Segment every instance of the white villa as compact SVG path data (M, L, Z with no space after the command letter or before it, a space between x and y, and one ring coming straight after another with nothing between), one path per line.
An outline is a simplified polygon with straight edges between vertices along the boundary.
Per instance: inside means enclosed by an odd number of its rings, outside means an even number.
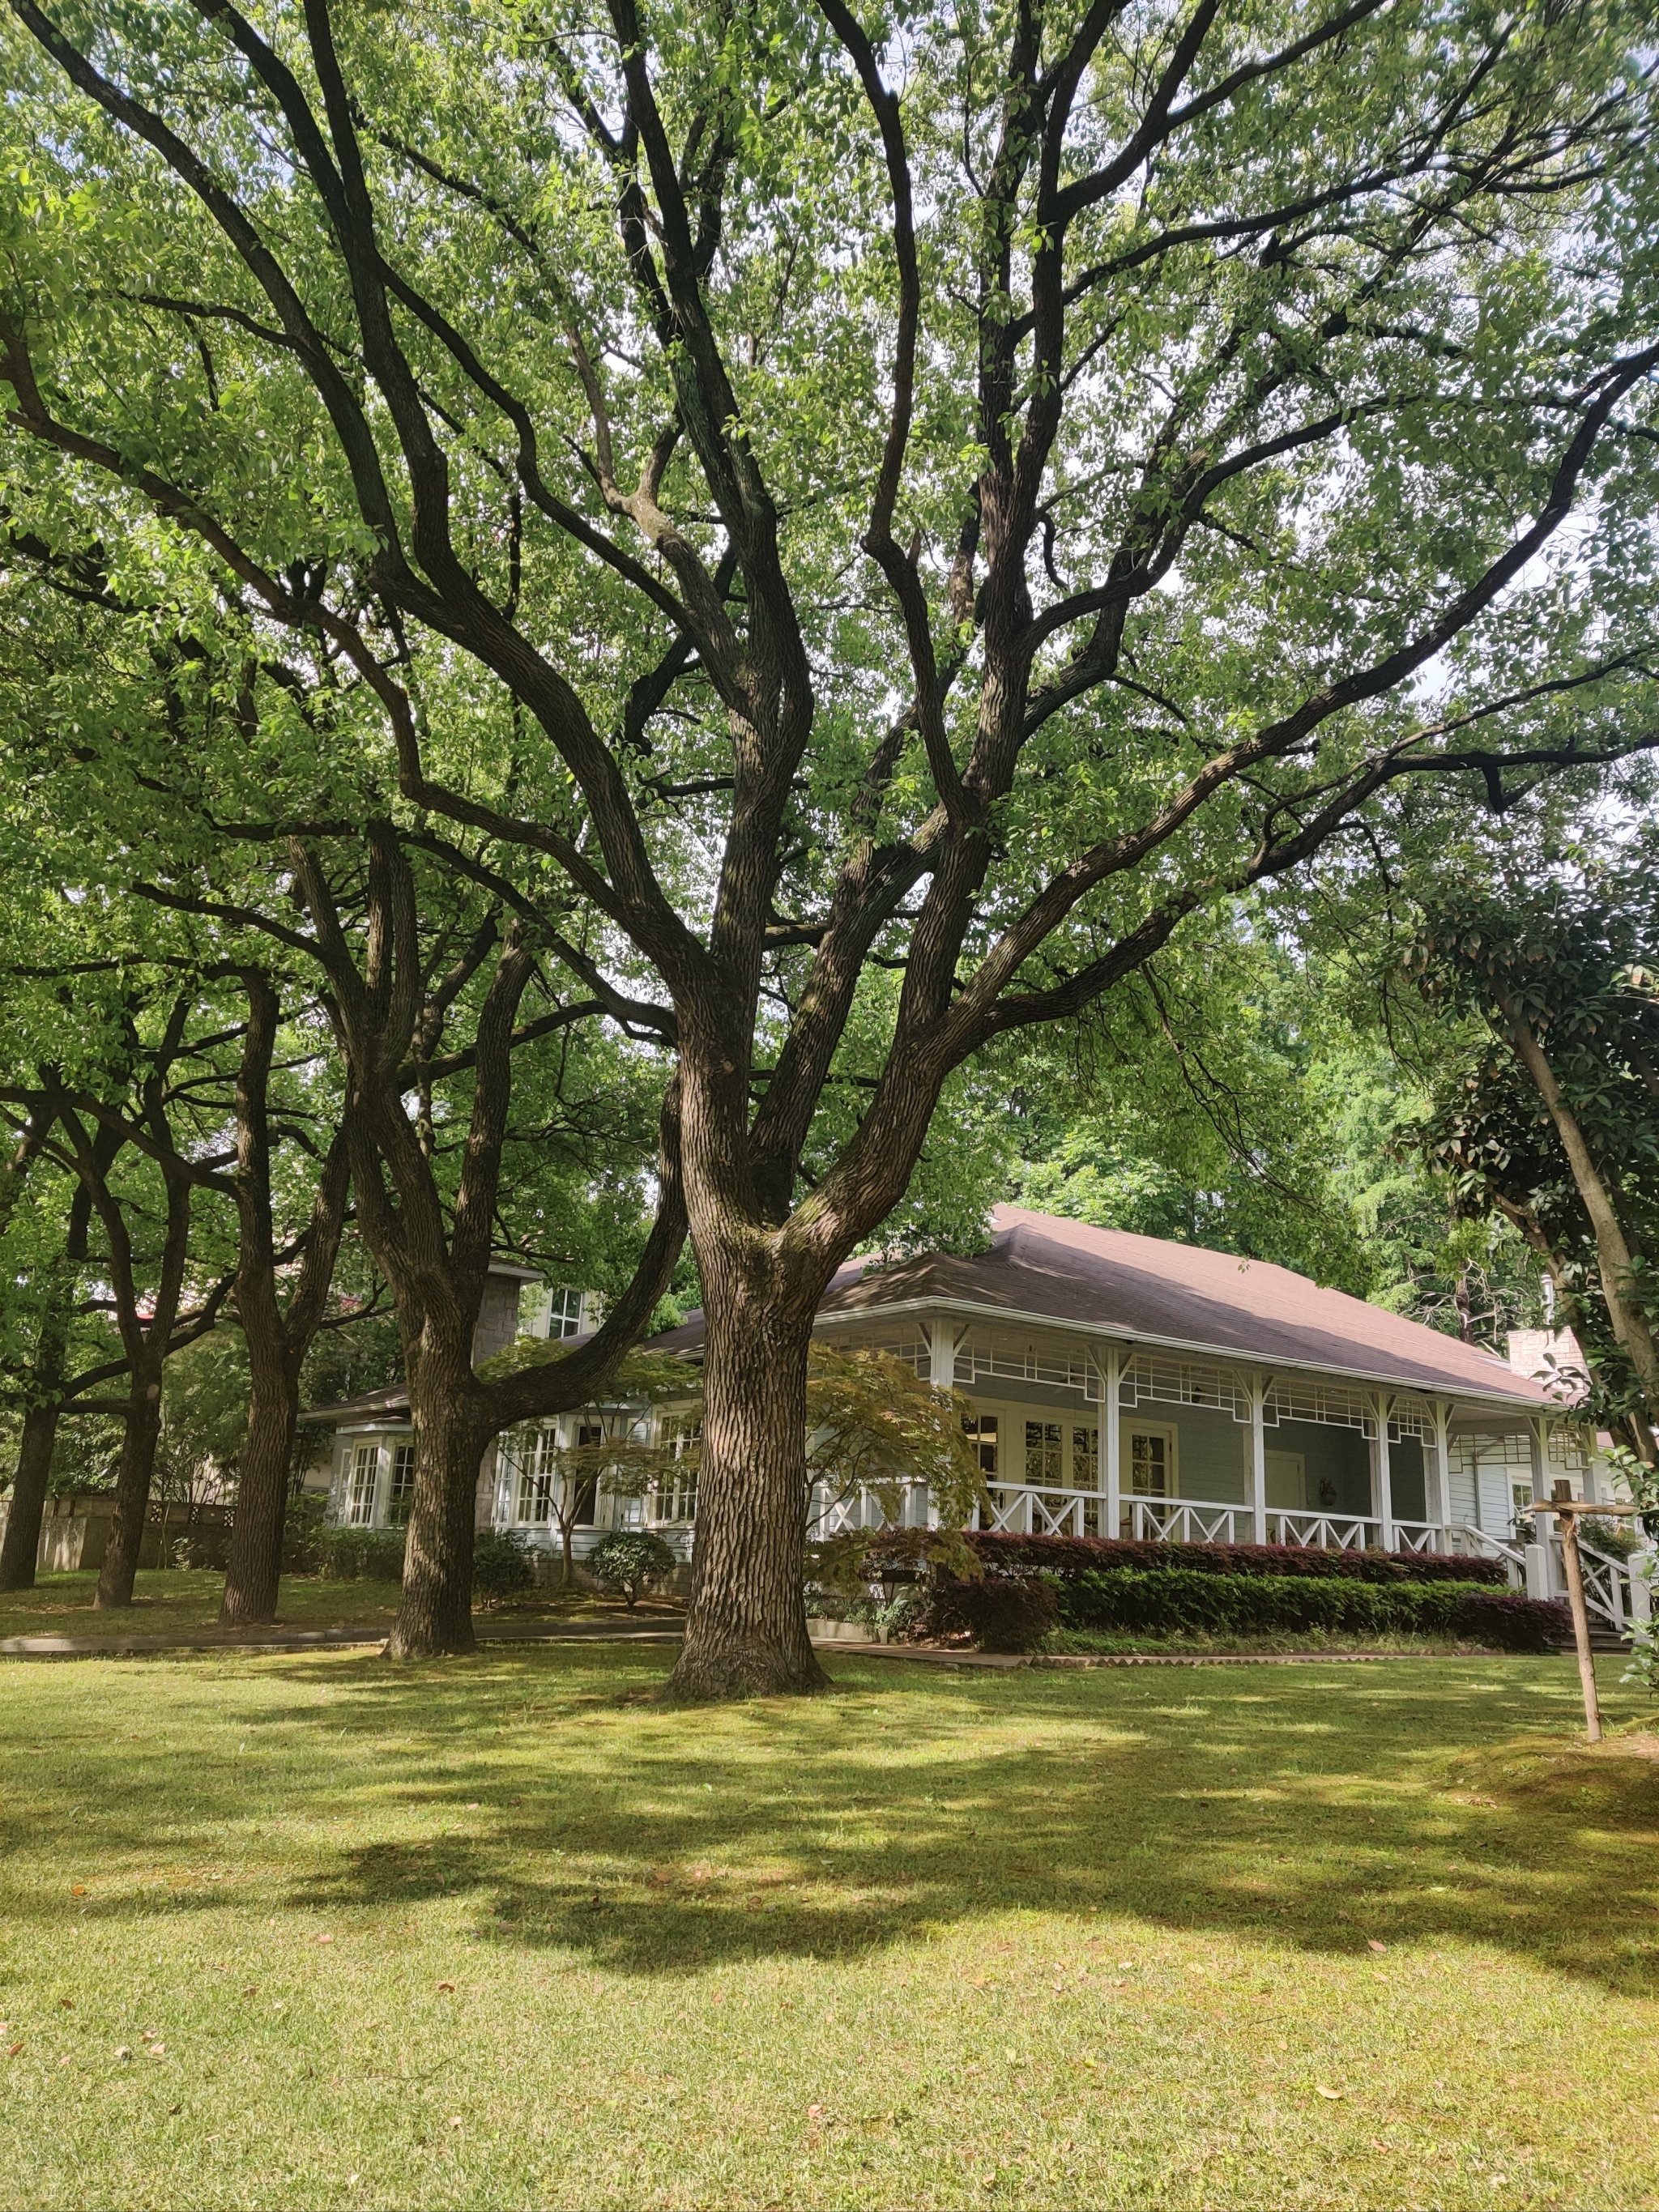
M1502 1555L1536 1595L1560 1587L1547 1543L1525 1556L1513 1540L1516 1516L1564 1477L1575 1496L1596 1496L1597 1462L1559 1404L1529 1370L1279 1267L1004 1206L994 1212L990 1248L975 1258L929 1255L890 1266L860 1259L842 1267L821 1303L818 1331L828 1343L881 1348L966 1398L990 1503L984 1526L1008 1531L1164 1540L1284 1543ZM307 1416L331 1430L331 1445L310 1477L341 1521L393 1526L405 1516L414 1462L406 1400L394 1389ZM504 1437L480 1467L477 1522L556 1545L544 1453L557 1445L601 1440L600 1423L639 1418L620 1407ZM487 1358L520 1333L576 1336L592 1325L592 1305L577 1292L547 1293L532 1271L502 1263L495 1267L474 1356ZM590 1494L577 1501L577 1558L611 1526L651 1526L688 1555L695 1533L695 1482L689 1479L641 1499ZM818 1527L879 1522L873 1495L818 1498ZM654 1341L695 1360L703 1343L701 1315ZM1547 1339L1528 1331L1521 1357L1540 1365ZM910 1497L905 1521L925 1523L930 1506L924 1492Z

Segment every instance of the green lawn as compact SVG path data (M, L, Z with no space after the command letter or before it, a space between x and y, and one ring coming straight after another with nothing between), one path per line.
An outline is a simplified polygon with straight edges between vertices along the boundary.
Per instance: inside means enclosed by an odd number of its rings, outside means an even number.
M653 1702L660 1652L542 1646L397 1672L364 1652L0 1665L0 2166L6 2207L392 2207L1636 2206L1659 2205L1659 1765L1630 1749L1574 1748L1577 1684L1569 1660L1403 1661L1249 1671L966 1674L831 1656L836 1691L814 1702L684 1714ZM1638 1715L1606 1664L1613 1717Z
M25 1635L153 1635L173 1632L188 1632L216 1626L224 1577L212 1571L146 1571L137 1576L133 1607L98 1613L93 1608L95 1572L43 1574L33 1590L0 1594L0 1639ZM398 1587L383 1581L338 1581L290 1575L283 1581L279 1606L280 1626L307 1629L340 1625L390 1625L397 1611ZM620 1602L583 1593L565 1600L551 1590L531 1593L480 1616L481 1621L534 1618L624 1614ZM661 1605L646 1604L635 1618L640 1626L660 1620L665 1610Z

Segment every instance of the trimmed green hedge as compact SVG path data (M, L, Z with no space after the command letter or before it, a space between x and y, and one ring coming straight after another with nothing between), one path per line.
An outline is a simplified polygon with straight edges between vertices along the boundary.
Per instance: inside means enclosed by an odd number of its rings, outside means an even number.
M1087 1572L1063 1580L1058 1591L1060 1621L1067 1628L1172 1633L1191 1631L1264 1634L1320 1631L1359 1635L1382 1632L1446 1637L1516 1650L1553 1649L1571 1633L1565 1607L1452 1581L1371 1583L1346 1578L1212 1572L1182 1566L1152 1569L1115 1568Z

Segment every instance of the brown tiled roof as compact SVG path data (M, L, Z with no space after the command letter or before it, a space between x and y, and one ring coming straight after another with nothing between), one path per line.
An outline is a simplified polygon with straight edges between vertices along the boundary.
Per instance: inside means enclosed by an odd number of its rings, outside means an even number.
M1552 1404L1543 1389L1492 1354L1276 1265L1005 1206L994 1209L989 1249L971 1258L932 1254L887 1267L869 1260L849 1261L835 1276L819 1307L822 1319L878 1315L888 1308L923 1306L979 1309L989 1316L1075 1324L1150 1346L1223 1353L1445 1394L1505 1401L1520 1411ZM700 1313L653 1341L664 1350L696 1351L703 1340Z

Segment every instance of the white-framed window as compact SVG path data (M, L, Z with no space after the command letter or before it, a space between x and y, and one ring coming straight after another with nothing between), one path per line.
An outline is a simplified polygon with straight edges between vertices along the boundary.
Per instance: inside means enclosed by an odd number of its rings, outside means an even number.
M550 1292L548 1332L549 1338L558 1340L574 1336L581 1331L583 1325L584 1293L580 1290L556 1289Z
M995 1413L979 1413L963 1415L963 1431L975 1447L980 1472L994 1480L999 1474L1000 1418Z
M340 1519L349 1525L370 1526L374 1515L380 1447L374 1442L363 1442L349 1448L343 1471Z
M1149 1423L1136 1419L1125 1423L1122 1460L1126 1493L1135 1497L1167 1498L1177 1495L1176 1431L1173 1425Z
M687 1416L669 1414L663 1418L659 1437L661 1446L672 1453L675 1463L672 1474L666 1471L646 1498L646 1519L653 1523L685 1523L696 1520L697 1470L696 1458L690 1455L701 1438L701 1422Z
M555 1473L558 1440L556 1426L549 1425L522 1441L517 1453L517 1480L514 1516L518 1524L544 1525L554 1518L553 1504L557 1478Z
M390 1476L387 1492L387 1519L389 1526L400 1527L407 1523L411 1508L416 1468L416 1449L412 1440L404 1440L392 1444Z
M1093 1491L1097 1484L1098 1429L1078 1421L1028 1419L1024 1425L1024 1481L1029 1487Z
M1512 1480L1510 1484L1511 1528L1515 1522L1530 1515L1534 1500L1533 1485L1530 1481Z

